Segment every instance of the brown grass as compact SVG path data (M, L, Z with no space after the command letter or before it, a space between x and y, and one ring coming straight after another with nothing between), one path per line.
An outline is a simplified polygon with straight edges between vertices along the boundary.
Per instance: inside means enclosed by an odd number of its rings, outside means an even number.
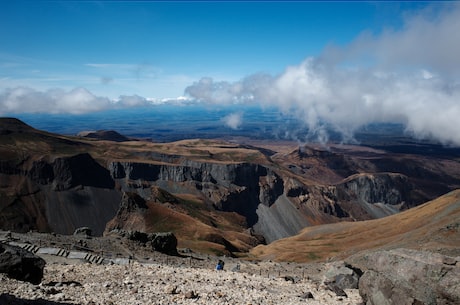
M460 237L458 233L454 234L449 229L449 224L458 225L460 217L460 189L449 193L437 199L422 205L395 215L379 219L359 222L345 222L305 228L301 233L295 236L276 241L266 246L258 246L251 250L251 254L258 258L301 262L322 261L331 258L344 258L359 252L373 249L405 247L420 249L435 248L460 248Z

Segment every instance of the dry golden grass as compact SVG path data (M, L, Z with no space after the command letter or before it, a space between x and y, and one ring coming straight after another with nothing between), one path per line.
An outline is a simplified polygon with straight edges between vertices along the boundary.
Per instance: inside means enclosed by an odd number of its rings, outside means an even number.
M449 224L458 226L460 217L460 190L456 190L437 199L398 214L379 219L359 222L345 222L305 228L301 233L295 236L276 241L266 246L258 246L251 250L251 255L259 258L283 261L309 262L314 261L322 261L332 257L344 258L359 252L373 249L405 247L419 249L442 248L460 248L460 237L456 228L449 229Z

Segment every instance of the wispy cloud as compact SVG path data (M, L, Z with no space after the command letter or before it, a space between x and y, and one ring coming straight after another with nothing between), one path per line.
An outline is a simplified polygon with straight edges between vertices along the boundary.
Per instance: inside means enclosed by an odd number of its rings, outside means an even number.
M235 130L239 129L243 122L243 113L241 112L235 112L237 113L233 113L229 114L222 118L222 122L223 121L225 125L234 130Z

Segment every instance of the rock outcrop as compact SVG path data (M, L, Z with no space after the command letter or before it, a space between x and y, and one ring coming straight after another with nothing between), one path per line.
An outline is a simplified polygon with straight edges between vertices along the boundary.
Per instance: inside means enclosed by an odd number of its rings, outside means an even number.
M111 234L116 234L128 239L135 241L145 246L151 246L152 250L156 251L170 255L178 255L177 248L178 241L175 235L171 232L165 232L149 233L138 231L128 231L121 229L115 229L108 233Z
M394 304L410 305L417 304L426 304L431 305L440 304L449 305L460 304L460 259L429 252L405 249L395 249L395 250L375 252L355 258L351 258L352 265L364 271L359 281L360 294L367 305Z
M41 258L19 247L0 243L0 273L5 273L11 278L30 282L34 284L39 284L43 277L43 270L45 266L45 261Z

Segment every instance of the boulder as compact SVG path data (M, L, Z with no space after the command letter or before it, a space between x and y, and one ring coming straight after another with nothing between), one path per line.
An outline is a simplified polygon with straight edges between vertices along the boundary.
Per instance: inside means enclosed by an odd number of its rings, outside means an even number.
M172 233L171 232L167 232L165 233L155 233L149 234L151 242L152 248L153 250L172 255L178 255L177 248L177 240L176 236Z
M141 244L151 246L152 250L160 252L171 255L178 255L177 248L177 244L178 244L176 236L172 232L158 233L149 233L138 231L128 231L120 229L110 231L123 237L137 242Z
M0 272L7 274L8 277L23 281L27 281L34 284L39 284L43 277L43 270L46 262L41 258L19 247L0 243Z
M359 281L359 288L360 294L367 305L393 304L404 305L424 304L431 305L439 304L446 305L460 304L460 258L454 258L431 252L405 249L394 249L394 250L374 252L352 259L354 265L365 271Z

